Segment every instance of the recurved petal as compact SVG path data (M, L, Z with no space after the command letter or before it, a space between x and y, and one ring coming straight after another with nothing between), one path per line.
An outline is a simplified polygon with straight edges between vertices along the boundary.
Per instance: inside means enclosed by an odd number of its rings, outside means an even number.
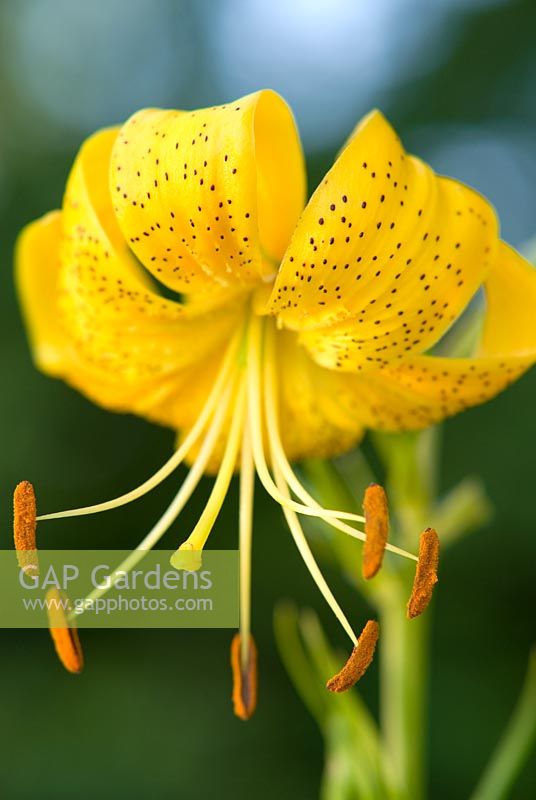
M136 114L123 126L114 149L110 179L114 206L123 233L141 262L167 286L185 293L211 290L215 286L249 286L274 274L303 206L305 187L303 160L298 136L290 110L281 98L271 91L263 91L223 106L189 112L181 111L145 110Z
M505 354L509 356L534 358L536 354L536 270L531 264L512 248L501 241L499 253L486 279L485 288L487 311L480 351L481 355Z
M208 306L198 301L191 307L166 299L159 294L150 277L131 254L117 225L111 204L107 180L111 149L116 136L116 131L102 131L86 142L77 158L69 180L60 223L59 215L31 226L21 240L18 251L19 282L39 362L49 371L61 376L97 403L113 410L134 412L174 427L190 423L190 398L198 398L205 394L204 376L212 374L231 334L241 322L244 301L237 297L232 304Z
M432 346L456 318L485 278L498 246L496 217L490 205L476 192L455 181L439 177L421 161L405 153L396 134L377 110L365 118L307 205L283 261L273 290L270 308L284 326L301 332L301 340L319 363L327 367L352 370L386 362L413 351L421 352Z
M150 421L177 430L190 429L201 411L216 378L225 352L223 343L199 362L185 366L168 375L118 381L114 373L96 369L86 362L74 361L71 369L62 376L65 380L95 403L113 411L124 413L133 413Z
M376 429L394 430L422 428L467 408L489 400L509 385L536 361L536 270L510 247L501 242L498 255L485 283L487 310L481 347L475 358L449 358L426 355L410 356L396 364L392 364L357 375L337 372L341 380L341 388L336 391L342 418L346 415L359 417L369 427Z
M63 232L59 281L60 303L70 340L79 355L92 364L116 375L118 380L167 376L183 367L196 362L217 344L225 340L239 317L243 306L239 298L227 306L218 306L208 310L198 303L195 309L161 296L148 273L137 263L124 240L115 220L107 184L111 149L116 138L116 131L102 131L86 142L77 158L68 182L63 211Z
M59 323L57 309L57 279L59 267L59 244L61 236L61 212L53 211L42 218L26 226L18 238L15 257L16 271L16 284L29 336L33 357L38 367L47 374L56 375L60 374L64 365L66 345L63 332Z

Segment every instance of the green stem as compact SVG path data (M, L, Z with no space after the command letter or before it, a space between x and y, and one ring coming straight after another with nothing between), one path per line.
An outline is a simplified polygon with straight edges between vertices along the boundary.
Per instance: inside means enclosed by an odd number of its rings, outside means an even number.
M378 585L376 600L380 614L381 643L380 658L381 719L386 755L391 764L399 797L403 800L423 800L426 790L427 689L429 649L429 609L424 616L410 621L406 616L406 605L413 578L413 568L405 564L398 564ZM393 535L411 549L415 551L420 533L426 527L435 496L439 452L437 430L431 430L420 434L395 437L376 435L376 442L387 466L388 489L393 513Z
M355 543L337 541L335 551L342 566L350 579L377 609L380 625L380 705L382 745L388 767L386 778L396 800L423 800L426 794L426 762L428 671L431 609L422 617L409 621L406 616L406 605L414 576L414 565L386 558L380 575L365 585L355 575ZM436 501L440 443L437 428L414 434L374 434L374 444L385 465L391 510L391 540L416 553L420 532L430 524L439 524L443 544L455 539L487 515L489 507L481 486L474 480L465 481L438 505ZM372 477L364 463L353 463L349 473L350 485L344 480L340 468L327 461L309 461L302 466L305 476L324 505L355 511L365 486ZM359 486L359 476L367 477Z
M531 654L526 680L516 707L488 767L485 771L471 800L503 800L508 797L515 780L536 741L536 651Z
M381 635L380 663L381 723L386 755L396 782L395 789L398 797L410 800L422 800L425 792L425 779L426 703L428 640L429 626L427 616L409 622L405 616L405 605L407 598L407 580L402 583L395 578L378 599Z
M361 590L369 602L376 607L380 623L380 681L381 751L383 768L378 770L384 782L385 796L398 800L423 800L426 795L426 766L428 668L430 628L430 608L423 617L409 621L406 617L405 609L413 578L413 566L386 558L380 575L365 584L355 572L355 543L333 537L332 531L328 533L331 549L353 585ZM439 529L442 545L448 545L485 520L490 512L490 505L479 482L469 478L457 486L440 503L436 502L436 480L439 461L439 442L437 428L417 434L374 434L374 444L386 466L388 491L391 509L391 541L415 552L420 533L430 524ZM533 654L525 686L506 731L471 800L505 800L536 739L536 654ZM310 461L303 464L302 469L315 494L324 505L355 511L365 485L372 478L359 453L356 460L337 463ZM337 747L337 758L348 759L353 746L358 758L363 758L363 738L361 730L353 743L349 743L347 754ZM327 782L331 790L325 797L349 797L347 784ZM352 735L345 729L336 727L337 740ZM358 789L356 797L372 797L371 792Z

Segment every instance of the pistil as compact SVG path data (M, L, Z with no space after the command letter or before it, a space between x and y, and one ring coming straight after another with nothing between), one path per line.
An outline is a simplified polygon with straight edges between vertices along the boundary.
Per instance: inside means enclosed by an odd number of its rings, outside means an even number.
M231 404L234 383L231 379L221 399L210 426L187 476L169 507L151 530L134 550L115 570L106 586L91 592L86 599L86 604L106 594L115 584L120 577L134 568L159 541L176 519L190 498L201 479L221 433Z
M192 533L171 558L171 565L177 569L183 569L190 570L199 568L199 558L198 554L203 548L218 516L226 496L233 473L235 469L242 436L246 403L246 381L242 377L234 403L232 421L222 461L208 501Z

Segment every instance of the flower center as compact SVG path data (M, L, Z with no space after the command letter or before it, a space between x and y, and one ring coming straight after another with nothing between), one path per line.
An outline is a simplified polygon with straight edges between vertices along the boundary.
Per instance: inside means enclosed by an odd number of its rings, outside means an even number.
M314 557L299 519L299 515L314 516L351 537L366 541L366 534L352 524L365 522L365 517L343 511L323 508L303 486L288 459L282 441L279 418L279 381L281 377L277 359L276 324L272 317L262 315L264 298L261 288L254 296L250 313L229 344L216 380L197 419L174 454L156 473L137 488L115 499L95 505L37 517L39 521L95 513L111 509L138 499L171 474L196 446L197 450L190 468L175 497L162 516L134 550L113 572L107 586L96 589L87 597L88 602L101 597L142 560L148 550L152 549L173 524L196 488L221 440L225 436L222 459L207 503L193 531L172 556L171 563L176 569L197 570L201 566L203 549L218 517L234 473L239 466L240 476L239 539L240 565L240 665L244 676L252 659L251 614L251 562L255 473L269 495L281 506L294 541L315 583L355 647L358 638L328 585ZM416 561L417 557L386 542L385 549ZM71 615L73 619L85 609L83 605Z

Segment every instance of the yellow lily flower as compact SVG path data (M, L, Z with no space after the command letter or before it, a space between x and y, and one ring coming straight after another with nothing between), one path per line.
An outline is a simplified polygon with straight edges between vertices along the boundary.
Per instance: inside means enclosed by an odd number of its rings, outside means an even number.
M303 157L293 118L285 102L272 91L261 91L224 106L194 111L140 110L120 128L101 131L85 142L73 165L62 208L29 225L20 237L17 254L17 280L36 363L45 373L61 378L110 411L131 412L180 432L176 453L154 476L125 496L94 506L40 516L41 520L102 511L139 498L186 460L192 467L172 504L135 551L130 566L169 529L205 472L217 475L209 501L195 529L173 558L174 566L195 568L236 469L240 469L241 667L247 677L250 660L250 558L255 471L266 490L282 506L293 537L313 577L355 646L359 640L322 576L303 533L297 514L317 515L342 532L363 540L366 535L351 524L365 518L321 507L300 483L290 463L308 456L333 456L353 448L367 428L396 431L422 428L494 396L526 370L536 357L536 276L530 264L499 239L496 215L487 201L469 187L437 175L420 160L406 154L395 132L378 110L363 119L307 205ZM472 358L445 358L427 354L455 321L481 286L486 294L486 316L478 353ZM417 559L387 543L387 549Z

